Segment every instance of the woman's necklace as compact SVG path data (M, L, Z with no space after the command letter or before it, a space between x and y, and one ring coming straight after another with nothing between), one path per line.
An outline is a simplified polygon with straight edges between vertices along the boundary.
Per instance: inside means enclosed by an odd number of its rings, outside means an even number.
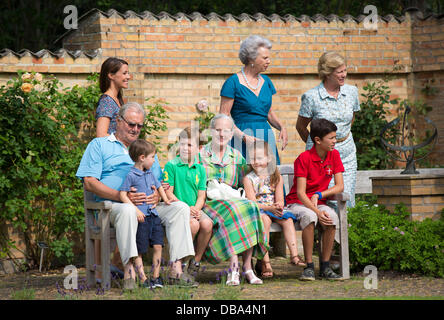
M327 89L325 86L325 85L324 83L324 88L326 89L328 93L336 99L337 99L338 95L340 91L340 87L336 88L332 90Z
M248 87L255 91L256 90L257 90L260 84L260 79L258 76L258 82L256 87L253 87L249 82L245 74L244 69L242 66L241 70L244 80L245 80Z

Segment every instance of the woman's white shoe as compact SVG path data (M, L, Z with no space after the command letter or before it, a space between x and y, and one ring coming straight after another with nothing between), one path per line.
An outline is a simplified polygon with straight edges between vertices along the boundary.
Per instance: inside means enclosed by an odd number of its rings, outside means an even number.
M248 284L259 285L263 284L263 281L257 277L254 273L252 269L251 269L244 272L247 280L250 283ZM248 274L250 277L249 279L247 276Z
M240 281L239 279L240 275L239 272L235 271L228 273L227 278L226 285L229 286L236 286L240 285Z

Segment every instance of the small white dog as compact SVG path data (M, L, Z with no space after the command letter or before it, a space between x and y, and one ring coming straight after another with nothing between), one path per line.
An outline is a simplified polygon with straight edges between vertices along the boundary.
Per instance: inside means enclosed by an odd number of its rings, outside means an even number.
M215 179L213 179L207 182L207 197L213 200L222 200L241 199L245 199L245 193L243 188L240 188L237 190L224 183L221 183Z

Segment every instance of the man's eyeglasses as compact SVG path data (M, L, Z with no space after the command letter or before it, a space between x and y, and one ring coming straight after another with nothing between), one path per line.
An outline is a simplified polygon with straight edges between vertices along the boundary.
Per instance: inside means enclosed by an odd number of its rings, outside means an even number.
M138 129L140 129L145 125L143 124L131 123L126 120L122 115L121 117L127 124L130 128L135 128L137 126Z

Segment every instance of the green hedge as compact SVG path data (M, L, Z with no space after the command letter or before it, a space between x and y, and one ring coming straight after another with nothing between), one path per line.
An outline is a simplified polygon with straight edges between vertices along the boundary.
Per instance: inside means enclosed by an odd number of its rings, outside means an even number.
M384 206L379 206L373 202L358 201L355 207L348 210L350 263L352 271L362 271L366 265L374 265L380 270L389 270L421 274L431 276L444 277L444 219L442 214L440 220L433 220L428 218L421 222L408 220L409 213L402 204L397 206L394 213L390 213Z

